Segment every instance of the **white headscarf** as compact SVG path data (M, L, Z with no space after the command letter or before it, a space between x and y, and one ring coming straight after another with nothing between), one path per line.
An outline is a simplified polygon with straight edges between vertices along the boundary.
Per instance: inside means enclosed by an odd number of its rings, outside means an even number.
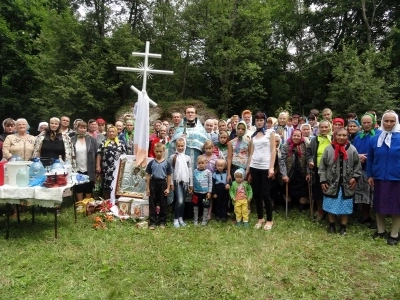
M185 152L186 148L186 141L183 139L185 146L183 152L176 152L176 157L174 169L174 180L178 182L184 182L184 185L189 184L189 170L187 164Z
M393 131L394 132L400 132L400 128L398 116L394 111L390 111L383 114L382 119L381 125L379 129L382 131L378 139L377 146L380 147L382 146L383 142L390 148L391 144L391 139ZM388 131L384 129L383 122L386 115L389 115L387 114L391 114L395 116L396 120L396 122L392 129L393 130Z
M43 125L46 125L48 128L48 122L40 122L38 126L38 130L36 131L40 131L40 127Z

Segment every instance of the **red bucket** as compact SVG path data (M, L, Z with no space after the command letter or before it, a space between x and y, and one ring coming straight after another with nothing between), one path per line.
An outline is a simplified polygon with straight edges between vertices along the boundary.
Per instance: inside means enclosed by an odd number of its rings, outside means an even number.
M2 161L4 162L0 162L0 186L3 186L4 184L5 174L4 165L8 162L6 161Z

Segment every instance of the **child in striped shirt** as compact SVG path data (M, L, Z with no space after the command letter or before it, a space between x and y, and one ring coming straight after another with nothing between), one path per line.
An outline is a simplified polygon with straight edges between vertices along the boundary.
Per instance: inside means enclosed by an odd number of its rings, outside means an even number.
M210 206L210 202L212 189L212 174L210 170L206 169L207 159L203 156L199 156L197 160L197 167L194 171L193 176L193 180L194 192L192 197L194 217L194 225L198 225L199 206L203 206L203 219L202 224L203 226L207 225L208 217L208 211Z

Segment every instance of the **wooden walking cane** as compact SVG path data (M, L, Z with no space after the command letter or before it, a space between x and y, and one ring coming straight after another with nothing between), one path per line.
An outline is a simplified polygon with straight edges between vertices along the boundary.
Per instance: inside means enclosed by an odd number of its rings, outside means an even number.
M288 192L288 182L286 182L286 192L285 196L286 208L286 218L288 215L288 197L289 199Z
M313 213L314 213L313 209L313 205L312 188L312 170L310 173L310 181L308 185L309 193L310 209L311 220L313 220Z

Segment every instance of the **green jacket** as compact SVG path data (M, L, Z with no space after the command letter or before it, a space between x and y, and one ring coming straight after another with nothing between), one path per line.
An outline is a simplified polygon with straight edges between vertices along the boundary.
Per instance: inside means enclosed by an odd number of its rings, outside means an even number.
M244 181L242 184L243 184L245 188L245 192L247 200L251 200L253 198L253 194L251 186L249 183ZM233 201L235 198L237 189L239 185L236 181L234 181L231 186L229 190L230 197Z

